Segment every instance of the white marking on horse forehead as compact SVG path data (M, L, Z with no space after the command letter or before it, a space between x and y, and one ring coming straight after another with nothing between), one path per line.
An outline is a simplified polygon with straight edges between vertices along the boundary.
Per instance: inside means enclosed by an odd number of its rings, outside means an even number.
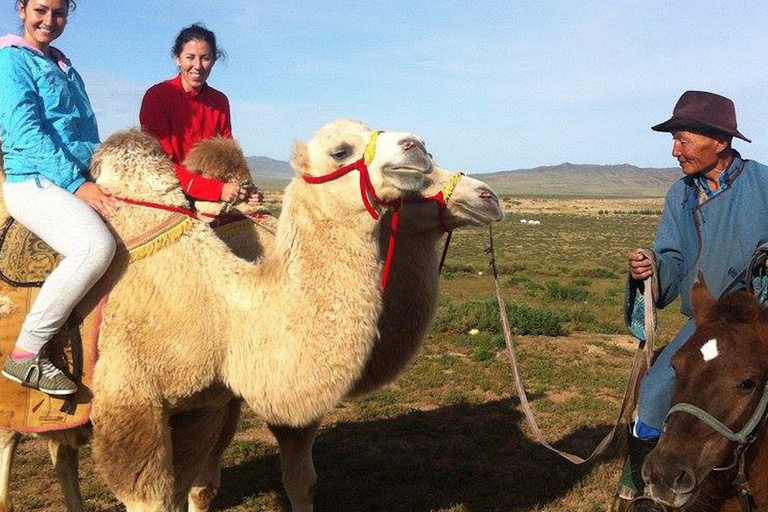
M719 354L717 343L717 339L713 338L703 345L700 350L703 356L704 361L709 361L715 359Z

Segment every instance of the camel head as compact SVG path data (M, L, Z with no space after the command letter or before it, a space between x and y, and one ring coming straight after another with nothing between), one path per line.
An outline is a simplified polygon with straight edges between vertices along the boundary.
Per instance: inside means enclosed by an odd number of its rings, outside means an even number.
M435 165L432 173L427 176L427 185L420 193L408 195L405 200L405 205L401 210L401 229L411 232L420 232L436 230L451 230L467 226L480 226L503 220L503 216L498 197L486 183L459 173L453 173ZM446 207L439 207L441 197Z
M374 205L398 200L407 193L419 190L424 184L425 176L432 171L433 163L422 139L412 133L398 132L379 132L372 130L362 123L350 120L338 120L323 126L306 145L296 141L291 163L294 169L307 181L323 181L323 177L353 164L366 169L370 177L369 197ZM323 190L322 202L327 202L333 196L337 202L349 202L353 200L362 207L360 187L362 171L356 170L334 179L338 186L310 185Z
M137 129L130 129L123 131L118 131L106 139L99 147L92 158L90 171L97 184L105 188L115 196L176 206L189 206L178 181L171 161L155 138Z

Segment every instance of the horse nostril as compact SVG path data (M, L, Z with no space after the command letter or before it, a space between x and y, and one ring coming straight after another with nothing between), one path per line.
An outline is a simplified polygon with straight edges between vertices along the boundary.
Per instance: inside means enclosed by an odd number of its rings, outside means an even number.
M693 491L696 486L696 478L692 470L686 467L683 467L680 474L676 477L672 488L678 493L683 494L687 494Z

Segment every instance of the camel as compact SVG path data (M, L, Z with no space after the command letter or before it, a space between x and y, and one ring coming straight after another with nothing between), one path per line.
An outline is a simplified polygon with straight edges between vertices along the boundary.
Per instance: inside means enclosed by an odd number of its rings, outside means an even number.
M394 381L415 356L422 344L437 307L439 276L439 254L435 249L444 232L434 202L404 205L389 285L384 296L384 309L378 321L379 335L374 341L373 349L361 375L347 394L348 399L364 396ZM298 427L270 424L269 427L279 444L284 485L294 512L312 512L317 477L312 457L312 447L320 425L319 420L309 425ZM485 183L465 176L461 178L447 206L446 227L451 230L471 225L478 226L500 221L503 217L497 197ZM382 229L381 245L384 251L389 229ZM436 191L425 191L424 196L432 195Z
M312 423L338 403L359 376L370 351L382 303L377 238L381 205L366 209L356 176L348 175L323 184L304 183L302 176L323 176L361 156L374 133L361 123L339 120L323 127L307 145L296 143L292 163L299 176L287 187L273 252L255 265L234 257L205 224L196 224L173 245L121 270L105 310L100 340L100 357L95 374L93 410L94 454L102 478L129 510L181 510L190 487L222 428L219 412L235 395L242 397L256 413L271 423L299 426ZM370 188L365 193L389 203L420 187L433 166L421 140L410 134L387 132L379 134L375 152L367 154ZM127 159L124 140L112 145L107 140L94 160L93 176L117 196L130 196L177 207L186 204L169 165L143 169ZM111 221L122 238L132 236L168 213L135 206L123 206Z
M382 315L379 320L380 335L375 341L373 352L366 364L364 371L347 397L351 398L369 393L393 380L415 355L425 335L436 306L438 274L435 246L445 229L451 230L468 225L480 225L499 220L503 217L496 196L483 182L467 177L461 177L447 203L446 213L440 214L436 202L411 202L402 209L395 261ZM269 425L280 444L285 485L294 511L312 510L311 490L316 478L311 457L311 449L319 421L305 428L297 428ZM218 460L234 434L241 403L234 399L227 410L229 427L222 435L208 462L209 468L193 488L189 498L190 511L203 511L209 507L218 487ZM206 164L188 165L195 170L206 169L205 176L242 182L246 175L241 171L239 176L222 174L236 168L230 143L222 141L198 146L188 158ZM451 176L449 172L436 168L428 177L429 185L422 194L429 198L444 189ZM240 233L223 239L234 253L254 253L253 245ZM258 223L254 223L255 237L270 248L273 241ZM386 221L379 238L383 256L390 233ZM208 203L204 210L219 214L222 204ZM70 506L69 511L82 510Z

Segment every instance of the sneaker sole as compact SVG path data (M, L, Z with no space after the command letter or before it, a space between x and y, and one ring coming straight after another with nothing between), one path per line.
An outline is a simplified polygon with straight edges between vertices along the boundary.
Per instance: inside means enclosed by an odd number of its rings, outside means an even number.
M74 394L78 391L76 390L72 391L64 390L55 390L40 388L29 388L32 389L36 389L47 394L55 396L64 396ZM1 371L2 376L10 380L23 385L22 380L10 374L5 371Z

